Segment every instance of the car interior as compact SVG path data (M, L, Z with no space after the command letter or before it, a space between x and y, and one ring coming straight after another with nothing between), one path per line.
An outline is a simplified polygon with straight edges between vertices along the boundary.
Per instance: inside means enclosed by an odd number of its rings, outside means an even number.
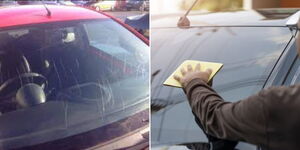
M82 97L95 99L100 96L98 92L93 92L98 94L94 95L89 92L92 89L100 91L103 90L103 82L110 83L114 82L130 72L126 68L126 72L122 74L122 70L127 65L110 55L102 52L87 44L84 35L79 27L47 28L33 28L35 27L7 32L2 32L0 37L3 38L0 47L0 59L1 63L0 70L0 99L0 112L4 113L12 111L20 107L15 98L16 92L24 85L30 83L34 83L42 87L48 101L62 99L57 97L64 95L62 92L69 91L66 89L72 89L73 94L81 94ZM76 93L74 91L74 87L77 87Z

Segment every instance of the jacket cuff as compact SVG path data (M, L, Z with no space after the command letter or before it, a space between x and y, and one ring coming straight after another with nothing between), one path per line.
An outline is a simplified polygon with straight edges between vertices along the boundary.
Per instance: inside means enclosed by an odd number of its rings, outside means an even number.
M209 87L206 82L205 82L202 80L198 78L196 78L192 80L187 84L183 87L184 91L188 96L193 90L194 89L196 89L194 88L200 86Z

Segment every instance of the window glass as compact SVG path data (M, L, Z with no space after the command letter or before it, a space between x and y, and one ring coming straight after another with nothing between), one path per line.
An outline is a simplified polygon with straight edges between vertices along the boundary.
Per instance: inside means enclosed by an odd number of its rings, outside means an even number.
M297 56L297 58L294 63L284 83L284 85L293 85L299 83L300 83L300 60Z
M32 25L0 30L0 125L0 139L3 149L17 148L63 138L92 130L132 115L143 110L147 109L149 92L149 46L121 25L109 19L74 21Z

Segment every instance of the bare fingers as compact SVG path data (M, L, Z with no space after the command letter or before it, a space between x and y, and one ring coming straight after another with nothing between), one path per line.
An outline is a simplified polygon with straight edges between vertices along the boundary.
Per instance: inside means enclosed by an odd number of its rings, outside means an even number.
M208 68L208 70L207 68L205 72L210 76L212 72L212 69Z
M181 81L181 77L177 76L179 75L174 75L173 78L178 81L180 82Z
M186 72L187 71L183 68L181 68L181 72L182 76L185 76Z
M192 72L193 70L192 66L190 65L188 65L187 68L188 72Z
M198 63L195 68L195 71L200 71L201 67L200 68L200 63Z

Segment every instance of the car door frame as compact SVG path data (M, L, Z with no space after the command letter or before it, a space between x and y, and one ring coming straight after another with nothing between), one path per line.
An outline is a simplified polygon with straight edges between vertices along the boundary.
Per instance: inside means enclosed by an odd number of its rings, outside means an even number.
M296 48L296 41L295 37L291 35L291 38L287 44L283 52L282 53L274 66L263 87L263 89L266 89L272 86L279 86L283 85L293 66L297 58L297 50L295 50Z
M296 46L296 38L291 33L291 38L287 44L284 50L277 61L270 74L268 78L263 87L263 89L266 89L272 86L282 86L285 82L288 76L289 76L292 69L292 68L296 66L294 65L298 58L298 56ZM264 150L259 146L257 146L257 150Z

